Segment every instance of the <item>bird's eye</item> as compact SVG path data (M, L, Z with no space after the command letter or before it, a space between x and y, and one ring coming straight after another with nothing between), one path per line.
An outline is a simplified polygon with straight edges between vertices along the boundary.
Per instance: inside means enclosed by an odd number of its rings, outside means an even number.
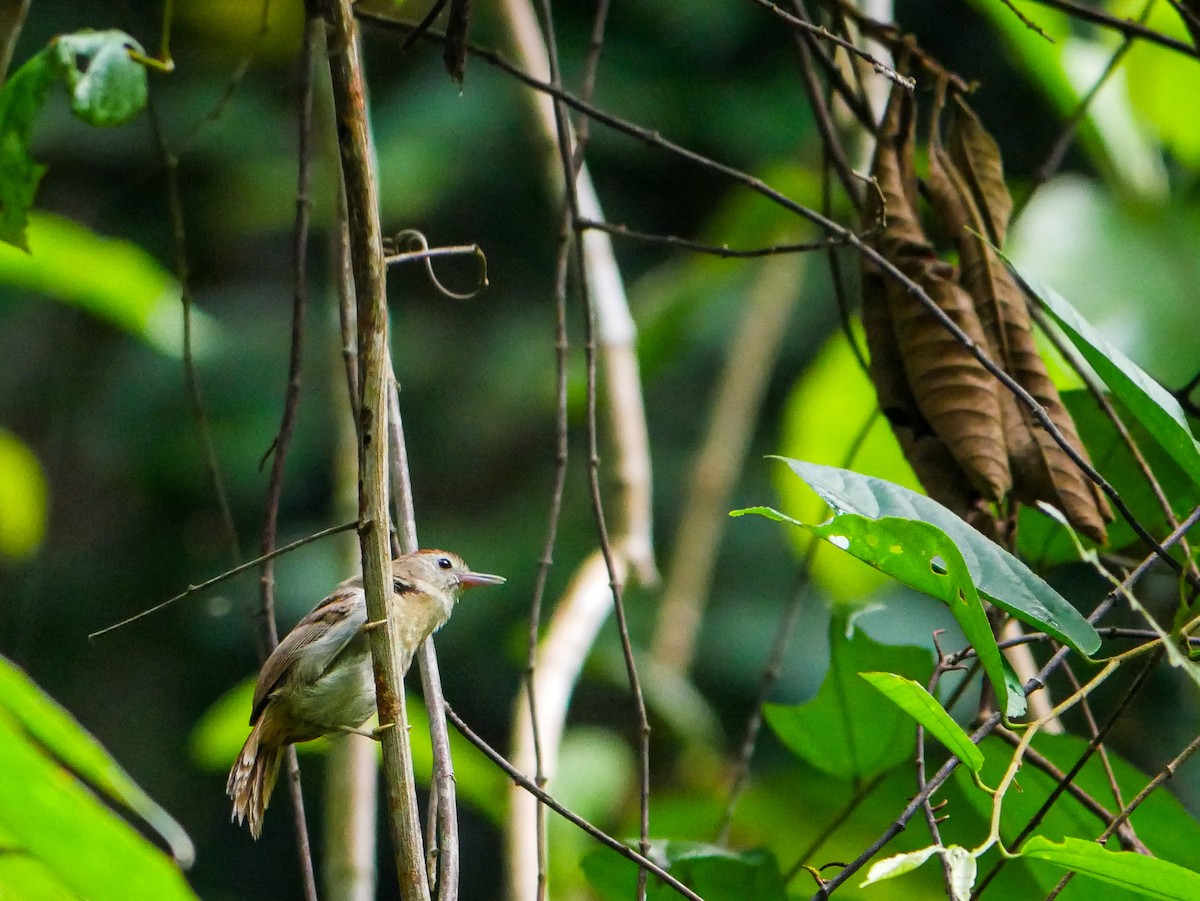
M447 557L443 556L438 558L436 562L438 567L444 570L450 570L453 566L452 561Z

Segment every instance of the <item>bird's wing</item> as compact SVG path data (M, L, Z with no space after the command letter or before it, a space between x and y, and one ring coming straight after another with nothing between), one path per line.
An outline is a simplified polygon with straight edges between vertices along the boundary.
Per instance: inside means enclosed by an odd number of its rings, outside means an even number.
M349 580L340 585L288 633L264 663L256 683L252 708L251 725L258 718L268 697L288 675L303 681L315 681L354 637L366 620L365 606L361 599L361 580Z

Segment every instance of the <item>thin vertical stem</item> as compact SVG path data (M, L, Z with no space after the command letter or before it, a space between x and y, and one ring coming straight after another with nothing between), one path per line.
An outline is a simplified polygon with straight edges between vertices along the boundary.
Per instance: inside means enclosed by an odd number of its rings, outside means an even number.
M398 621L388 615L390 557L389 548L387 400L390 370L387 340L386 275L379 218L378 187L372 160L360 42L350 0L325 0L329 31L329 58L349 225L350 250L357 306L360 404L358 408L360 544L369 620L386 622L387 626L370 632L380 724L383 731L384 770L391 829L401 893L409 901L427 901L430 897L404 708L403 674L407 661Z

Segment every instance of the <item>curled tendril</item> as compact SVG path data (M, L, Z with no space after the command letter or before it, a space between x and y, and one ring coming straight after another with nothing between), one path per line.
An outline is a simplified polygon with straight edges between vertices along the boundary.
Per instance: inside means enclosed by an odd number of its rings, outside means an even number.
M480 247L476 244L431 248L424 234L417 230L411 229L400 232L385 242L385 262L390 265L420 260L424 261L428 277L437 290L445 296L457 300L465 300L472 299L488 286L486 256ZM467 293L461 293L450 290L438 278L433 270L432 259L437 256L472 255L478 259L481 269L477 286ZM404 250L405 247L418 249Z

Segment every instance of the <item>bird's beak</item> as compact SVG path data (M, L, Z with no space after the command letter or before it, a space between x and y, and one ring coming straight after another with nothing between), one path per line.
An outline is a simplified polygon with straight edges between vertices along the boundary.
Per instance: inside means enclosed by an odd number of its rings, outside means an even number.
M464 588L469 588L490 585L498 585L504 583L506 579L500 576L488 574L471 572L468 572L461 575L459 579L460 585Z

